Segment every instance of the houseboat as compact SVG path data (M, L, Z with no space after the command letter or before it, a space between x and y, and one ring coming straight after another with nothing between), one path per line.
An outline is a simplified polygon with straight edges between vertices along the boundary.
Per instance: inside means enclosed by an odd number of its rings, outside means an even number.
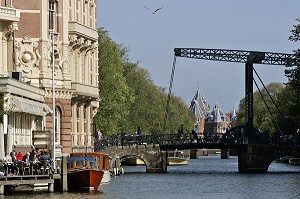
M110 157L104 153L96 152L91 153L71 153L67 160L67 164L68 172L67 170L68 186L68 191L94 190L98 190L99 187L102 181L107 183L110 179L110 172L109 174L110 166Z

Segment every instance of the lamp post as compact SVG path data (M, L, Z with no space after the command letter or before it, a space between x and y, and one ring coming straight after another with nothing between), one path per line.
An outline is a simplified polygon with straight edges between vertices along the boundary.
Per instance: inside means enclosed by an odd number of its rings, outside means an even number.
M53 129L52 133L53 132L52 138L53 138L52 154L51 154L53 161L53 169L56 170L56 164L55 160L56 156L56 148L55 144L56 138L56 122L55 118L56 114L55 107L55 79L54 74L55 70L55 66L54 45L54 36L60 34L56 32L54 32L54 28L53 27L51 31L52 47L52 107L53 115L52 113L53 118L52 119Z

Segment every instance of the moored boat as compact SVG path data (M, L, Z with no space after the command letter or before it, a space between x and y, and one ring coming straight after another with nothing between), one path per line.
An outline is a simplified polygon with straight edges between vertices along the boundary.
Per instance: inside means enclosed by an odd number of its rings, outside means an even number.
M289 164L294 165L300 165L300 158L293 158L289 159Z
M99 152L95 152L93 153L71 153L67 160L68 173L67 171L68 185L68 190L72 191L89 190L97 190L99 187L102 180L106 181L106 182L110 180L110 177L109 180L106 174L103 180L104 172L105 174L107 169L109 172L110 164L110 160L109 156Z
M173 151L168 151L167 164L170 166L182 165L186 165L188 164L188 160L184 152L182 151L177 150Z

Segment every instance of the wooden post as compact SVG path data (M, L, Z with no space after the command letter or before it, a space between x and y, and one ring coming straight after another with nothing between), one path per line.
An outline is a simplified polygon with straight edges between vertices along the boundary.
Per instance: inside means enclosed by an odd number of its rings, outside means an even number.
M4 195L4 185L0 185L0 195Z
M162 171L160 172L165 173L167 172L167 152L166 151L162 151L161 154L161 159L162 167Z
M67 157L65 156L63 156L61 160L61 186L60 184L61 188L61 191L68 191L67 176Z
M190 159L198 159L197 151L199 150L196 149L191 149L190 152Z
M221 159L229 159L229 153L228 149L221 149Z
M54 191L54 183L48 183L48 192L53 193Z

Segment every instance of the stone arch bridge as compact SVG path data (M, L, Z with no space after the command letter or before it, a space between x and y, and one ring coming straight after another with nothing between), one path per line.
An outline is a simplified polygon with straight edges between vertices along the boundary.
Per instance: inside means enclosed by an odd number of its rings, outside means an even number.
M113 165L118 157L121 160L128 157L136 157L141 159L145 164L147 173L160 173L167 172L166 163L167 159L165 151L161 151L159 146L157 144L156 146L152 145L143 145L121 146L116 146L108 147L106 153L111 156L112 159L111 162Z
M184 139L180 141L172 137L170 138L161 139L157 142L149 139L134 141L126 142L123 140L112 143L106 149L106 153L112 157L112 164L114 164L118 158L121 160L127 157L137 157L144 161L146 168L146 172L150 173L153 172L157 172L162 173L167 172L167 151L178 150L189 150L193 149L195 150L203 148L208 149L221 149L221 151L227 153L226 151L230 149L236 149L238 152L238 166L239 172L245 173L250 172L267 172L270 164L277 159L284 156L293 156L300 157L300 141L282 139L269 142L263 142L256 144L248 144L245 139L232 133L232 138L226 138L225 142L220 139L213 139L209 140L201 139L201 141L197 143L191 143L189 139Z

